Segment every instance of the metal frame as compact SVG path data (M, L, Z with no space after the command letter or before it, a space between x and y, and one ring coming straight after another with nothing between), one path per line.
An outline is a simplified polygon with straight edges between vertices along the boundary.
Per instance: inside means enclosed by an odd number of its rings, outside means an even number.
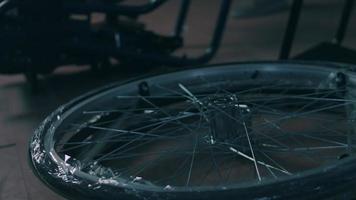
M134 19L141 15L154 11L169 0L161 0L151 1L146 4L135 6L98 1L84 2L74 2L63 0L36 0L36 4L32 1L5 0L0 3L0 31L7 30L0 38L3 45L0 48L0 66L13 65L9 60L14 60L12 55L7 56L7 60L1 59L1 54L4 55L9 53L8 47L14 46L14 41L21 39L26 40L30 45L26 46L27 50L31 54L26 60L33 60L32 55L41 55L44 51L46 55L41 56L56 67L69 64L92 64L93 60L108 57L114 57L119 59L123 57L133 60L142 60L159 64L160 65L183 66L201 64L209 61L216 53L220 45L223 36L230 7L232 0L221 0L219 14L215 23L214 31L207 50L201 55L197 57L181 56L176 56L172 53L150 52L141 52L134 49L128 49L115 46L115 38L121 35L108 23L105 28L110 29L107 36L112 42L108 44L103 42L95 36L95 31L90 23L90 14L94 12L100 12L110 16L127 16ZM183 30L187 19L191 3L191 0L182 0L173 35L163 37L169 37L178 41L182 41ZM15 19L15 23L1 19L1 13L5 11L17 7L25 11L24 18ZM50 51L60 54L71 52L75 55L81 55L73 60L48 60L51 56ZM16 71L10 73L18 73L23 72L27 74L37 74L39 71L34 63L28 62L17 64L24 65L26 70L18 72ZM78 21L73 21L68 18L72 14L82 14L88 16L88 20ZM133 40L140 39L133 36L127 36ZM9 73L0 68L0 73ZM141 44L137 43L138 49ZM41 38L39 42L35 39ZM42 45L39 49L38 45ZM31 80L35 79L31 76ZM12 29L10 27L16 27Z

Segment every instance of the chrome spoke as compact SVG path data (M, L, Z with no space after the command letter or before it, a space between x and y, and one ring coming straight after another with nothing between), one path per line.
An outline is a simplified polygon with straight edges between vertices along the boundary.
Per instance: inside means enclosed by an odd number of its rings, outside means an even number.
M150 184L164 188L168 186L187 188L197 186L226 186L244 181L262 182L269 179L276 180L282 177L291 176L307 170L322 166L330 161L337 162L337 157L348 151L349 144L347 142L350 120L343 108L356 104L356 100L343 97L340 93L345 92L346 88L316 88L305 85L295 85L288 80L263 83L238 83L230 88L228 83L212 83L203 76L199 76L195 82L175 82L170 85L155 83L151 85L151 95L143 96L138 93L117 93L112 97L118 105L88 108L80 113L78 120L70 123L59 133L66 136L56 142L55 147L59 153L73 157L101 144L103 148L92 158L84 161L81 166L85 171L95 164L108 168L117 176L130 179L138 184Z

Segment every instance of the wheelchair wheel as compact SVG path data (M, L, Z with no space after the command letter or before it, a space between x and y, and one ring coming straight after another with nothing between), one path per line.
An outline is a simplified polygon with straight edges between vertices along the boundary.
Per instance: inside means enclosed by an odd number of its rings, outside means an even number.
M352 188L356 186L355 134L356 74L344 66L326 63L261 62L216 65L151 76L108 86L80 97L59 108L46 118L35 132L30 142L29 155L34 171L43 182L62 195L71 199L223 199L317 199L340 195L353 197Z

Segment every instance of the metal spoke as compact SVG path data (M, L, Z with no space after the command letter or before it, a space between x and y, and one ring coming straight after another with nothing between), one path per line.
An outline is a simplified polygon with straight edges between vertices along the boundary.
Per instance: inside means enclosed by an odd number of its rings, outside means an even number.
M318 86L299 85L288 80L256 82L249 81L238 83L215 83L202 76L197 76L198 80L191 83L185 81L168 84L152 83L150 90L151 95L145 96L122 92L115 94L113 98L117 105L94 106L80 113L83 118L67 124L58 134L64 135L55 144L56 152L74 157L93 147L104 146L89 159L83 160L82 167L84 171L94 163L111 169L116 176L121 178L128 177L139 184L149 184L164 188L168 186L188 188L195 186L219 185L224 187L246 179L252 180L257 183L269 179L278 179L321 166L325 163L337 160L337 156L348 151L347 137L350 123L345 110L339 108L356 104L356 100L343 98L341 94L347 89L313 88ZM231 105L225 107L214 103L230 98ZM226 131L219 123L236 128L236 132ZM157 170L157 177L150 177L152 170ZM134 177L145 178L146 174L149 178L141 182ZM246 170L247 174L237 174L239 169ZM243 105L248 111L242 110Z

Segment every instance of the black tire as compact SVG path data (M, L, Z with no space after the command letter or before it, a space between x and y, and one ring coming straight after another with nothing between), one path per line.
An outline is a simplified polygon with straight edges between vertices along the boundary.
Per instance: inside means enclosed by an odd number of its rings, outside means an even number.
M192 199L310 199L335 198L352 199L356 197L352 190L356 185L356 160L354 154L354 103L356 80L356 74L351 70L353 66L326 63L280 62L262 62L260 63L240 63L217 65L146 77L136 80L111 85L82 96L59 108L46 118L35 132L30 142L29 152L31 164L37 176L47 185L62 195L70 199ZM170 147L175 145L186 154L184 146L192 143L194 147L186 164L180 161L180 152L173 151L166 156L151 158L152 162L165 164L152 166L138 159L125 160L125 155L139 156L139 152L117 154L117 150L124 149L137 141L140 145L161 139L155 146L145 147L142 159L147 158L149 150L165 144ZM198 119L188 116L189 120L183 122L179 120L159 132L152 132L157 126L151 129L143 129L143 125L152 126L154 120L166 124L166 119L175 121L183 113L199 116L199 127L195 126ZM213 166L216 159L220 159L227 154L230 165L245 167L241 168L236 167L224 168L221 177L219 165L213 172L207 165L208 161ZM180 169L176 164L171 180L161 180L169 172L170 164L182 163L184 175L176 176ZM272 117L268 114L262 114L263 106L267 107L281 118ZM185 135L176 127L193 126L191 133ZM205 160L203 148L209 147L212 158ZM265 152L272 152L273 158L269 160L261 155ZM289 137L277 135L276 130L286 131ZM192 106L176 113L176 109L187 105ZM131 175L130 166L140 168ZM121 132L110 138L108 132ZM221 133L233 130L233 136ZM128 111L128 106L135 106L134 111ZM99 123L108 125L104 128L97 127ZM146 131L138 132L133 129L138 127ZM195 142L189 140L191 136L197 137ZM178 137L183 137L184 141L176 142ZM200 173L208 174L202 180ZM259 127L263 117L263 130ZM202 125L208 126L206 134ZM221 153L219 157L215 156L214 152ZM170 143L166 141L173 138L174 142ZM113 137L119 137L118 141L114 141ZM293 142L289 141L290 136L294 138ZM175 100L165 101L167 97ZM169 135L177 131L178 135ZM235 93L238 100L228 100L235 98ZM175 130L165 135L168 130ZM234 171L226 174L228 169ZM233 117L234 123L228 119ZM120 125L120 129L112 129ZM299 147L306 144L311 146ZM106 136L99 135L104 132ZM193 168L193 162L197 167Z

